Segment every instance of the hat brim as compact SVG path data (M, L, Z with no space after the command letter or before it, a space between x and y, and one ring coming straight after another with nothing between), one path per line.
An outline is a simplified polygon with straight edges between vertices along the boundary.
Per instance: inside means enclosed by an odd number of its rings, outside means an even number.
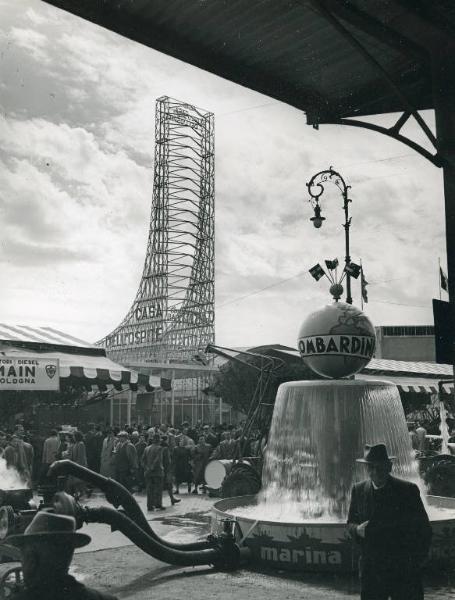
M384 460L368 460L364 458L360 458L356 459L356 462L370 464L378 464L394 460L397 458L394 456L387 456L389 457L382 459Z
M75 548L83 547L89 544L91 540L90 536L86 534L77 532L41 532L43 533L29 534L18 534L7 537L1 544L12 545L18 547L20 547L29 541L49 541L53 539L66 544L71 545Z

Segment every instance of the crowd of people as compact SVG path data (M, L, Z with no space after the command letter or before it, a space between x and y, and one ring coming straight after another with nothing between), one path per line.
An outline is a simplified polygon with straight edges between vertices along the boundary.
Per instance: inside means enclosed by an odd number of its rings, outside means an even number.
M205 493L207 488L204 479L205 466L211 459L231 459L241 456L257 456L261 450L260 432L255 431L247 438L242 437L242 428L233 426L224 427L198 423L195 427L185 422L178 428L163 424L158 426L130 425L109 427L91 423L85 433L68 426L52 430L41 444L33 443L33 437L21 425L8 432L0 431L0 457L4 458L7 468L16 470L28 487L45 481L50 466L55 460L67 459L117 481L131 492L147 492L147 510L163 510L163 491L167 492L171 505L181 501L177 496L182 486L191 494ZM67 477L67 491L77 496L90 495L91 491L83 481L74 477Z
M418 452L424 452L428 450L427 431L421 423L408 422L408 429L411 441L412 449Z

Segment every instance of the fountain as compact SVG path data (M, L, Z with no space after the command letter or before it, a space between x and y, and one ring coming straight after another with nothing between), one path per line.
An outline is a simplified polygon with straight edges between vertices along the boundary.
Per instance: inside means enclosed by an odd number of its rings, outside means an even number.
M367 316L351 305L336 302L312 314L303 323L299 336L299 349L304 360L312 369L324 377L339 378L283 383L278 390L264 462L261 493L257 495L225 499L217 502L213 507L212 530L215 534L222 527L222 520L228 516L236 519L238 540L250 548L254 560L261 565L287 570L310 571L350 571L356 568L358 555L356 546L347 535L346 521L352 484L366 477L365 467L355 459L363 455L364 445L385 442L390 453L395 456L393 475L415 482L420 487L432 525L433 533L431 556L433 561L455 563L455 499L424 496L424 485L420 479L397 387L391 382L342 379L360 371L373 356L375 343L374 329Z

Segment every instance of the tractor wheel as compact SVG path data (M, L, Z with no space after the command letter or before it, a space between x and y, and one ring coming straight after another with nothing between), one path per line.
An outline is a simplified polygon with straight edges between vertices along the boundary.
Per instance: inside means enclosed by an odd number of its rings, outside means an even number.
M238 496L251 495L257 494L261 487L261 483L260 476L254 468L244 463L235 463L230 472L225 478L222 483L221 490L221 497L226 498Z

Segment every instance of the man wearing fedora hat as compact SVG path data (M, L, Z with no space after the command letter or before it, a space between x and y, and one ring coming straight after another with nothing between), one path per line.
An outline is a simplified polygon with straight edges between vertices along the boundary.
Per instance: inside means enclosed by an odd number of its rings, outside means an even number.
M428 555L431 538L431 529L418 487L414 484L391 476L393 456L389 456L385 444L366 445L364 457L356 460L366 465L369 478L353 486L348 517L349 534L360 544L361 555L360 564L361 600L423 600L423 590L421 576L421 568Z
M25 586L23 590L14 593L8 598L16 600L117 600L114 596L88 588L78 581L68 573L75 549L87 545L91 540L90 536L76 531L75 519L70 516L56 514L43 510L37 513L22 535L13 535L6 538L3 543L20 548L22 556L22 567Z

